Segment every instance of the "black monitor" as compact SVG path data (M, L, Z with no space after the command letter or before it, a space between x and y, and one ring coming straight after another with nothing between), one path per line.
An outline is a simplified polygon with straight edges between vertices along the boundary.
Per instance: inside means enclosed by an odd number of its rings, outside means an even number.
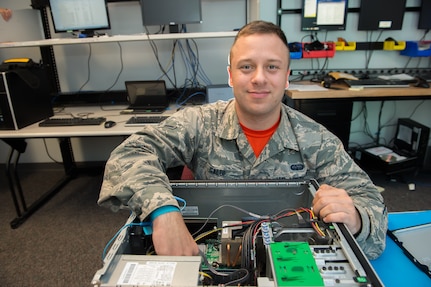
M406 6L406 0L361 0L359 16L358 30L366 31L383 30L401 30L402 28L404 13Z
M140 0L143 24L144 26L163 25L169 25L171 28L171 32L177 31L177 28L172 29L173 27L177 27L180 25L198 23L202 23L201 0Z
M424 29L426 30L431 29L431 0L422 0L420 8L419 17L418 29Z
M346 22L348 5L348 0L303 0L302 18L301 29L304 31L333 30L345 30L346 26Z
M103 30L110 29L110 24L107 4L106 0L50 0L50 8L55 32L68 32L79 31L90 36L92 36L96 30Z

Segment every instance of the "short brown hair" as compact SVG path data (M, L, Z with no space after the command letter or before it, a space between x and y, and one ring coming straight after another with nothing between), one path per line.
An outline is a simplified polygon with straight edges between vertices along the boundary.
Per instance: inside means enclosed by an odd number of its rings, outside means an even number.
M288 40L286 36L282 29L278 26L270 22L260 20L256 20L249 23L242 27L239 31L234 40L232 47L233 47L238 39L244 36L249 36L255 34L276 34L285 45L289 52ZM290 63L290 55L288 52L288 58ZM230 51L230 53L230 59L232 56Z

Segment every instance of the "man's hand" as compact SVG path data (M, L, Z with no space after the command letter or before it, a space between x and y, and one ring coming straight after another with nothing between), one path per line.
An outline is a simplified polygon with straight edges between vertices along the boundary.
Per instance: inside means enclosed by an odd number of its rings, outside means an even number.
M190 256L199 254L199 250L197 245L187 228L180 212L170 212L158 216L153 222L153 233L152 237L155 250L158 255L181 256Z
M353 203L353 201L344 189L340 189L324 184L322 184L318 190L312 203L313 210L317 216L327 223L333 222L346 224L352 234L358 233L361 229L361 218Z
M12 10L5 8L0 8L0 13L2 17L5 21L8 21L12 16Z

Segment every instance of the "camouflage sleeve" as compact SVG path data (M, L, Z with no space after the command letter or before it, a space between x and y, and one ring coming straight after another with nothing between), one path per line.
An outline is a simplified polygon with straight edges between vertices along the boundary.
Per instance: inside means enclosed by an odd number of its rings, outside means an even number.
M124 206L137 213L142 221L153 211L161 206L170 205L178 206L178 202L174 199L166 172L167 168L184 165L184 158L193 157L189 154L193 148L186 148L193 145L193 128L186 130L184 126L193 127L184 122L196 121L196 117L183 117L184 113L179 113L175 116L172 116L158 126L150 126L131 136L113 150L106 164L103 181L99 197L98 204L116 211Z
M356 236L356 240L369 259L375 259L384 251L387 226L387 210L381 195L369 177L352 159L345 150L340 141L325 130L322 133L323 142L322 146L316 157L316 170L317 178L320 183L325 183L346 190L351 197L362 219L362 229Z

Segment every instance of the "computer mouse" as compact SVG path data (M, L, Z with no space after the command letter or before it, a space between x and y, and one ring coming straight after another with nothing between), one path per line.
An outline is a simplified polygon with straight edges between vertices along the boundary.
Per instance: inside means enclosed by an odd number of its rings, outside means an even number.
M116 124L116 122L112 121L107 121L104 123L104 127L106 128L110 128L115 126Z
M429 83L424 79L420 77L416 77L417 82L414 85L415 87L428 88L430 87Z

